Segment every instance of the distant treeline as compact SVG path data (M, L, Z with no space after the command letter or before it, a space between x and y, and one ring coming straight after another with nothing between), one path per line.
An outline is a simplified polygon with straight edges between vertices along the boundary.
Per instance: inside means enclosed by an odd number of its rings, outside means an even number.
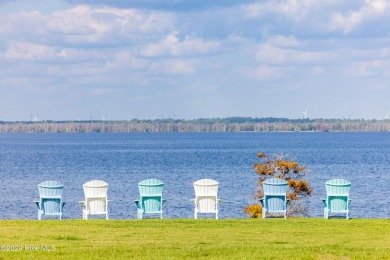
M0 133L104 133L106 132L117 133L148 132L274 132L297 131L366 131L364 132L390 131L390 120L376 120L320 119L302 119L268 118L233 117L227 118L209 118L189 120L175 119L139 120L136 119L128 121L40 121L36 122L30 121L11 122L7 121L0 121Z

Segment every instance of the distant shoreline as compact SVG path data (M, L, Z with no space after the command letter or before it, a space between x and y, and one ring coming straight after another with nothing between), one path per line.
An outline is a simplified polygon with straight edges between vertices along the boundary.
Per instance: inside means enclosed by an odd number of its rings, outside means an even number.
M147 120L113 121L23 121L16 122L10 121L0 121L0 133L133 133L137 132L141 133L150 132L390 132L390 120L354 120L332 119L315 119L311 120L307 119L261 118L232 117L234 118L223 118L203 119L187 120L169 119Z

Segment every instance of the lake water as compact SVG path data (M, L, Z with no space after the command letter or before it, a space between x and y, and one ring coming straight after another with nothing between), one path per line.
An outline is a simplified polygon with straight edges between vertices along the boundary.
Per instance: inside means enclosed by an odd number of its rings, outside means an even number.
M109 183L109 198L113 202L109 205L110 219L123 219L136 218L136 207L133 201L139 197L137 183L143 179L156 178L164 181L164 196L168 201L164 206L164 218L193 218L193 207L190 202L194 195L192 183L200 178L212 178L220 182L219 197L224 200L220 208L220 218L244 218L243 208L255 202L254 198L257 176L251 166L258 161L256 154L261 151L271 154L287 154L302 164L307 165L310 172L308 178L315 192L307 201L310 217L321 217L323 213L321 198L325 196L325 181L334 178L344 178L352 182L351 197L351 217L386 218L390 216L389 204L390 185L390 133L304 133L142 133L120 134L0 134L0 172L1 180L0 199L0 219L37 219L37 208L33 201L39 197L37 185L44 180L58 180L65 185L63 199L66 203L64 210L64 219L81 218L81 209L78 202L84 199L82 184L90 180L100 179Z

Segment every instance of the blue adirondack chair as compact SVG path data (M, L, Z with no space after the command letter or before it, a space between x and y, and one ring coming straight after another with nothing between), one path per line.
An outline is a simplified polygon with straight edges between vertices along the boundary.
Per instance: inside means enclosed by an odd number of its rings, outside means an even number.
M324 204L324 218L328 219L330 213L342 214L346 214L346 219L349 220L349 206L351 201L349 198L349 193L351 186L351 182L343 179L334 179L328 180L325 184L326 188L327 198L322 200Z
M282 213L285 219L286 218L287 206L288 200L286 199L286 195L288 187L288 183L284 180L279 178L270 178L263 182L264 197L259 200L262 206L262 217L266 219L266 213Z
M38 220L41 220L42 215L59 216L59 219L62 219L63 209L65 203L62 201L62 197L64 185L62 183L55 181L44 181L38 185L39 194L40 196L39 201L35 201L38 208Z
M138 184L140 196L140 199L135 201L137 208L137 215L138 219L142 219L144 214L159 214L161 219L163 218L163 204L166 200L162 199L162 195L164 184L162 181L155 179L149 179L139 182Z

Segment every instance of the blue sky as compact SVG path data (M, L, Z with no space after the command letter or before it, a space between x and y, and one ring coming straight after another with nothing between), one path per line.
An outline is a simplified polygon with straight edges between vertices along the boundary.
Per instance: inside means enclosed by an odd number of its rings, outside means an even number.
M79 120L100 119L119 120L165 118L169 117L187 119L206 117L220 117L237 116L302 118L302 113L310 103L308 114L310 118L346 118L383 119L390 110L390 0L265 0L261 1L241 0L120 0L116 1L100 0L0 0L0 120L30 120L32 116L44 120Z

